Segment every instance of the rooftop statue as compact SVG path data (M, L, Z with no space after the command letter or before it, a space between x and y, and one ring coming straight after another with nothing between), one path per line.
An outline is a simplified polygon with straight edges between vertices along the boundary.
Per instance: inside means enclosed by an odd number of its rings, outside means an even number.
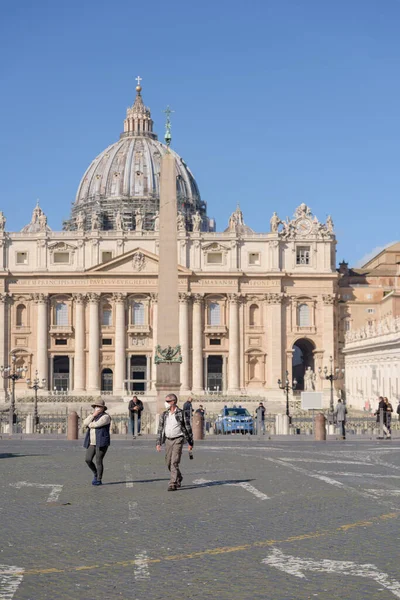
M0 231L4 231L6 222L6 219L2 211L0 211Z
M177 217L177 230L180 231L186 231L186 221L184 216L181 211L179 211Z
M201 227L202 219L200 214L199 211L195 211L197 212L193 215L192 216L193 232L199 232L201 231Z
M138 232L142 232L143 228L143 216L142 212L138 209L135 214L135 230Z
M274 212L270 220L270 228L271 232L276 233L278 232L278 228L281 223L282 225L282 222L278 216L276 212Z

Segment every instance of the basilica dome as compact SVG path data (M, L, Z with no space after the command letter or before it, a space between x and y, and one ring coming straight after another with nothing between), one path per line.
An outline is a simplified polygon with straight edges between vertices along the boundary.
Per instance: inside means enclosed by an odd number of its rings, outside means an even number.
M154 132L150 109L144 105L141 93L142 88L139 84L136 89L136 98L133 106L128 108L123 131L119 140L108 147L95 158L86 171L80 183L72 210L71 219L63 223L66 229L77 229L77 219L84 220L85 228L90 228L93 213L102 229L113 229L115 225L115 215L119 211L126 229L135 229L135 216L140 211L145 229L152 229L154 225L154 217L159 207L161 158L167 151L167 146L160 142ZM191 225L191 216L198 210L202 216L203 224L207 229L206 203L202 202L196 182L189 168L181 157L172 150L168 150L175 156L178 209L185 215L188 229Z

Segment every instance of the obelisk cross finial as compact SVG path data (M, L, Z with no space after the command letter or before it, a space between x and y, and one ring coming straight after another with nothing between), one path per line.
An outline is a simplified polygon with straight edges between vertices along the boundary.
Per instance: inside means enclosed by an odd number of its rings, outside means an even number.
M171 114L175 112L168 105L166 109L163 111L166 115L166 123L165 128L166 126L165 139L164 137L168 149L171 143L172 136L171 135L171 122L170 118Z

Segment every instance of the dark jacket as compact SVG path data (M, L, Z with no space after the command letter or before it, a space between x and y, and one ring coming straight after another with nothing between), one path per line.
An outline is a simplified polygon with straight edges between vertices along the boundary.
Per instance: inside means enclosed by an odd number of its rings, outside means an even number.
M135 411L138 415L139 418L144 408L143 403L142 401L138 399L136 403L135 404L131 399L128 405L128 411L129 409L131 415L134 415ZM135 410L134 409L135 405L139 409Z
M381 400L379 403L378 408L376 412L377 422L378 424L380 421L380 411L383 410L383 424L386 425L387 421L387 406L384 400Z
M109 423L101 427L95 428L96 436L96 447L104 447L110 445L110 433L111 419ZM90 429L88 426L86 433L84 441L84 447L87 448L90 446ZM96 416L92 421L96 421L106 414L109 414L103 412Z
M256 409L256 413L257 419L260 414L261 421L265 421L265 414L266 410L264 406L260 406Z
M177 407L174 413L175 417L177 421L180 425L182 433L188 445L193 446L193 437L190 419L185 412L181 409ZM170 410L165 410L160 416L160 417L157 435L157 440L156 445L162 445L165 441L165 426L166 418Z
M191 419L191 417L193 413L193 409L192 402L186 401L183 406L183 410Z

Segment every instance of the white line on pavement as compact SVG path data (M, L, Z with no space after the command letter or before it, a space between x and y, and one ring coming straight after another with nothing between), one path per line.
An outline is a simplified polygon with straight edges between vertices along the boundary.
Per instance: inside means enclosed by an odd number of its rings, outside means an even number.
M24 569L14 566L4 565L0 565L0 600L12 600L17 589L23 579L23 575Z
M126 487L129 488L133 488L133 480L132 482L133 477L131 469L131 467L129 464L125 464L124 466L126 483Z
M332 573L340 577L344 575L367 578L371 579L388 590L395 596L400 598L400 582L392 578L387 574L379 571L375 565L371 564L361 564L348 561L326 560L318 560L304 559L290 555L286 555L278 549L274 548L270 555L261 562L296 577L305 579L304 571L327 573Z
M380 497L389 496L400 496L400 490L394 489L367 489L367 491L375 495Z
M279 460L290 462L301 462L312 463L335 464L339 464L343 466L346 465L361 465L372 466L370 462L364 461L350 461L322 459L306 458L298 458L286 457L288 458L279 457Z
M400 475L389 475L379 474L365 473L343 472L318 471L316 472L323 475L345 476L356 477L384 478L391 479L400 479Z
M140 518L137 511L138 503L134 501L128 503L129 515L129 520L139 520Z
M10 486L20 489L24 487L51 488L51 490L48 497L47 502L56 502L63 488L63 485L55 484L42 484L36 483L20 482L15 483L11 483Z
M237 483L222 483L221 485L241 487L252 494L258 498L262 500L267 500L271 498L247 482L239 482ZM193 484L200 485L210 483L218 483L217 481L202 479L193 480Z
M143 551L136 554L135 557L134 575L136 580L145 580L150 579L150 574L148 562L149 559L146 551Z

